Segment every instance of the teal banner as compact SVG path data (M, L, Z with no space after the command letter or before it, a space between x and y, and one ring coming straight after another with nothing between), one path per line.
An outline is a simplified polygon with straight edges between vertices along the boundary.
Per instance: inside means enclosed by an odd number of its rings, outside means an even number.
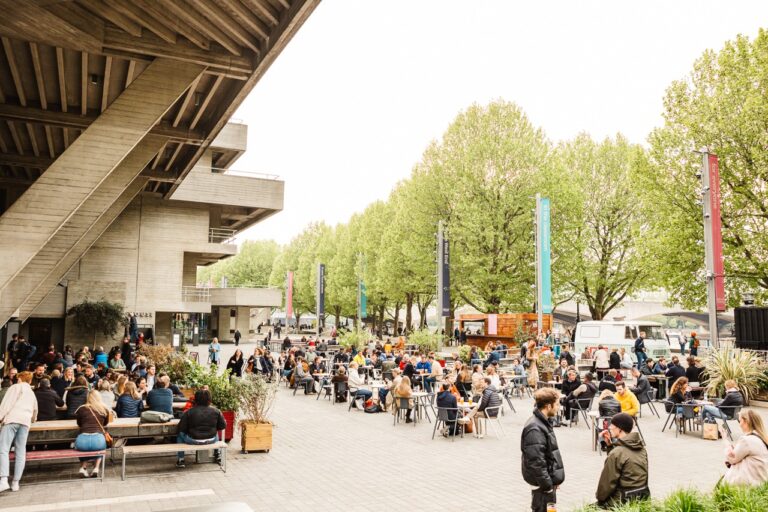
M363 319L367 318L367 302L366 289L365 285L361 280L360 285L360 300L361 318Z
M551 280L551 253L550 212L550 202L549 198L541 198L539 206L540 216L540 232L538 238L541 244L540 248L541 282L542 312L545 314L551 314L553 308L552 303Z

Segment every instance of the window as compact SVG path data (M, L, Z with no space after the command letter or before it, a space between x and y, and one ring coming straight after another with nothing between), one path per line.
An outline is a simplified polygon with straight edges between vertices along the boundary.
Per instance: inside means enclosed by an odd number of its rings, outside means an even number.
M580 336L584 338L600 338L600 326L581 326Z

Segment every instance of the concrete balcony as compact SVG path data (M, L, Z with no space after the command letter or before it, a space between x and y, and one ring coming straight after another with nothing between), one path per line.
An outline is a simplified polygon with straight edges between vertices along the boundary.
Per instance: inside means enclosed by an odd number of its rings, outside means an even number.
M247 150L247 125L241 122L237 122L230 121L225 126L211 143L210 147L213 165L222 168L228 168Z
M259 307L280 307L282 303L282 290L275 288L265 288L210 288L210 301L212 306L227 306L232 307L236 306Z

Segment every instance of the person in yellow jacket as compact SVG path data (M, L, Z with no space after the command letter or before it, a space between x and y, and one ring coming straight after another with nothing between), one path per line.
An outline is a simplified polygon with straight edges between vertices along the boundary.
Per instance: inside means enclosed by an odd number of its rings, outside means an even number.
M362 351L358 351L352 361L356 363L361 367L366 365L366 359L365 355Z
M621 411L633 417L637 416L639 412L640 406L639 402L636 396L633 392L626 388L626 384L623 382L616 382L616 392L615 397L621 406Z

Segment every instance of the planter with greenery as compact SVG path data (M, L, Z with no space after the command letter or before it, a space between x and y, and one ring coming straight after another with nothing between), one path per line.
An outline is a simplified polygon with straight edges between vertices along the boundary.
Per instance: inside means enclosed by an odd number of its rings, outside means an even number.
M470 364L470 354L472 347L469 345L462 345L459 349L458 353L459 355L459 359L465 364ZM479 358L484 361L485 355L484 351L478 349L477 353Z
M538 356L537 365L541 381L549 381L553 379L553 376L556 365L554 354L550 351L542 353Z
M96 338L99 333L107 337L112 338L117 334L120 327L126 327L128 324L122 304L109 302L105 300L93 301L87 299L82 302L71 307L67 312L67 316L71 316L76 327L84 333L92 335L93 339L93 348L95 351L96 343Z
M269 417L277 392L277 384L273 382L268 382L260 375L248 375L242 379L243 391L239 396L240 400L238 419L241 430L241 446L244 453L255 451L262 451L269 452L272 447L272 433L273 425Z
M418 347L420 352L424 352L437 351L439 347L439 336L426 329L421 329L408 335L407 342Z
M367 331L363 330L359 331L353 330L341 334L338 339L339 345L345 348L351 347L356 350L359 350L367 344L370 337Z
M706 370L705 382L710 396L722 396L725 391L725 380L735 380L746 402L757 395L761 384L766 382L766 366L755 352L727 347L720 350L710 352L704 363Z
M706 494L694 489L680 489L660 500L636 502L620 505L607 509L613 512L727 512L742 511L747 512L768 510L768 483L761 486L745 486L733 487L725 485L718 486L711 493ZM581 507L577 512L596 512L607 510L591 506Z

